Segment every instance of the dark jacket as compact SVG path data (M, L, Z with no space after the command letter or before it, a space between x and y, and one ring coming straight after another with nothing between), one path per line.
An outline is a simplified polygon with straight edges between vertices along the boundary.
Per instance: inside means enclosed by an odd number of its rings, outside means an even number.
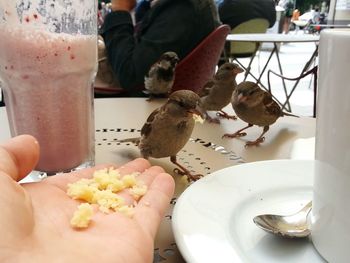
M142 20L145 15L151 8L151 4L152 0L141 0L137 5L135 9L135 22L138 23Z
M100 32L104 39L109 60L113 70L122 88L128 91L129 96L138 95L141 87L143 87L144 77L153 63L155 63L164 52L171 51L176 52L181 60L188 54L211 32L220 24L218 19L216 7L213 0L159 0L147 13L138 28L136 35L134 35L134 28L131 16L129 12L121 11L112 12L106 18L103 26Z
M232 29L243 22L251 19L258 18L266 18L269 22L269 27L273 26L276 20L275 2L272 0L224 0L218 7L219 11L219 15L221 22L225 24L229 24Z

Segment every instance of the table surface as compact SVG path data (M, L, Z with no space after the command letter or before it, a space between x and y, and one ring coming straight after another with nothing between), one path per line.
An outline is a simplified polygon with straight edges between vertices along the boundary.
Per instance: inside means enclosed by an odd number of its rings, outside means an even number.
M248 41L253 42L279 42L283 43L294 42L318 42L319 40L319 36L317 35L301 35L287 34L259 33L256 33L252 34L229 34L226 39L228 41L239 41L244 42Z
M248 148L244 147L246 140L253 140L259 136L262 131L261 127L253 127L247 130L247 136L237 139L222 139L221 136L225 133L232 133L246 124L239 120L222 120L220 125L207 123L201 124L196 124L191 138L184 148L178 155L178 160L188 168L199 173L206 175L226 167L247 162L274 159L289 159L294 141L299 138L307 138L315 136L315 119L306 117L297 118L291 117L283 117L271 126L264 142L261 146ZM140 155L137 146L118 143L114 140L139 136L139 132L145 120L152 111L164 103L163 99L149 102L142 98L110 98L108 99L95 99L96 157L96 164L105 163L113 163L120 165ZM160 159L150 159L152 164L161 165L168 173L173 174L176 182L176 191L170 207L161 223L155 243L155 262L161 261L178 263L184 262L175 244L171 226L171 217L173 206L177 198L188 186L180 177L173 173L174 166L167 157ZM1 107L0 112L0 142L10 137L5 107ZM232 108L228 105L224 110L233 115ZM210 116L214 116L215 112L210 112Z

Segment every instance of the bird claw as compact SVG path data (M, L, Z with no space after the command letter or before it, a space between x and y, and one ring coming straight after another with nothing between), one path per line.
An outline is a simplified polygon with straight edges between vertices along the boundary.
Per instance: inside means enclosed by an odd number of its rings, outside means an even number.
M186 173L178 168L174 168L174 170L173 171L177 174L182 176L186 174Z
M261 137L254 141L248 141L245 145L246 148L252 146L259 146L263 141L264 143L265 137Z
M206 120L210 123L220 124L220 120L216 118L207 118Z
M229 115L225 113L226 114L219 112L218 113L217 111L216 116L226 119L230 119L237 120L237 117L233 115Z
M240 132L242 133L237 133L235 137L243 137L247 135L247 133L245 132Z
M229 134L225 134L221 137L224 138L231 138L242 137L247 135L248 134L244 132L240 132L240 133Z
M196 174L194 175L188 172L183 171L178 168L176 168L175 167L174 172L177 174L181 176L187 176L187 180L189 183L192 182L196 181L202 177L204 176L201 174Z
M187 180L190 184L190 182L194 182L198 180L204 176L202 174L198 174L192 175L194 174L188 174L187 176Z

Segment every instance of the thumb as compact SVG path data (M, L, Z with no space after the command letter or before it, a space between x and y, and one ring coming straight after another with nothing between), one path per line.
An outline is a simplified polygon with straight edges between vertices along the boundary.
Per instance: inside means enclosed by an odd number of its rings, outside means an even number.
M37 140L33 137L29 135L20 135L9 140L4 143L0 144L0 172L3 172L9 175L13 180L18 181L22 179L32 171L36 165L39 159L39 145Z

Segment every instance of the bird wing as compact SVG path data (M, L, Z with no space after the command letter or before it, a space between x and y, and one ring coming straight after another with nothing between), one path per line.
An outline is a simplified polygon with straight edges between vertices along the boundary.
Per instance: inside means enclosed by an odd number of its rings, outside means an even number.
M141 129L141 136L148 136L150 133L152 129L152 123L154 120L156 115L159 114L160 108L156 109L150 114L145 123Z
M156 63L152 64L145 76L147 77L151 77L154 76L157 70L157 62L154 62Z
M144 83L146 91L147 90L151 90L153 85L153 81L152 81L156 71L155 63L154 65L152 65L150 69L146 74L144 78Z
M265 97L264 95L263 103L267 112L272 115L278 116L282 116L282 111L277 102L273 100L272 96L268 93L267 92Z
M214 80L209 80L203 87L199 92L198 95L201 97L207 96L210 92L210 91L213 87L215 84Z

